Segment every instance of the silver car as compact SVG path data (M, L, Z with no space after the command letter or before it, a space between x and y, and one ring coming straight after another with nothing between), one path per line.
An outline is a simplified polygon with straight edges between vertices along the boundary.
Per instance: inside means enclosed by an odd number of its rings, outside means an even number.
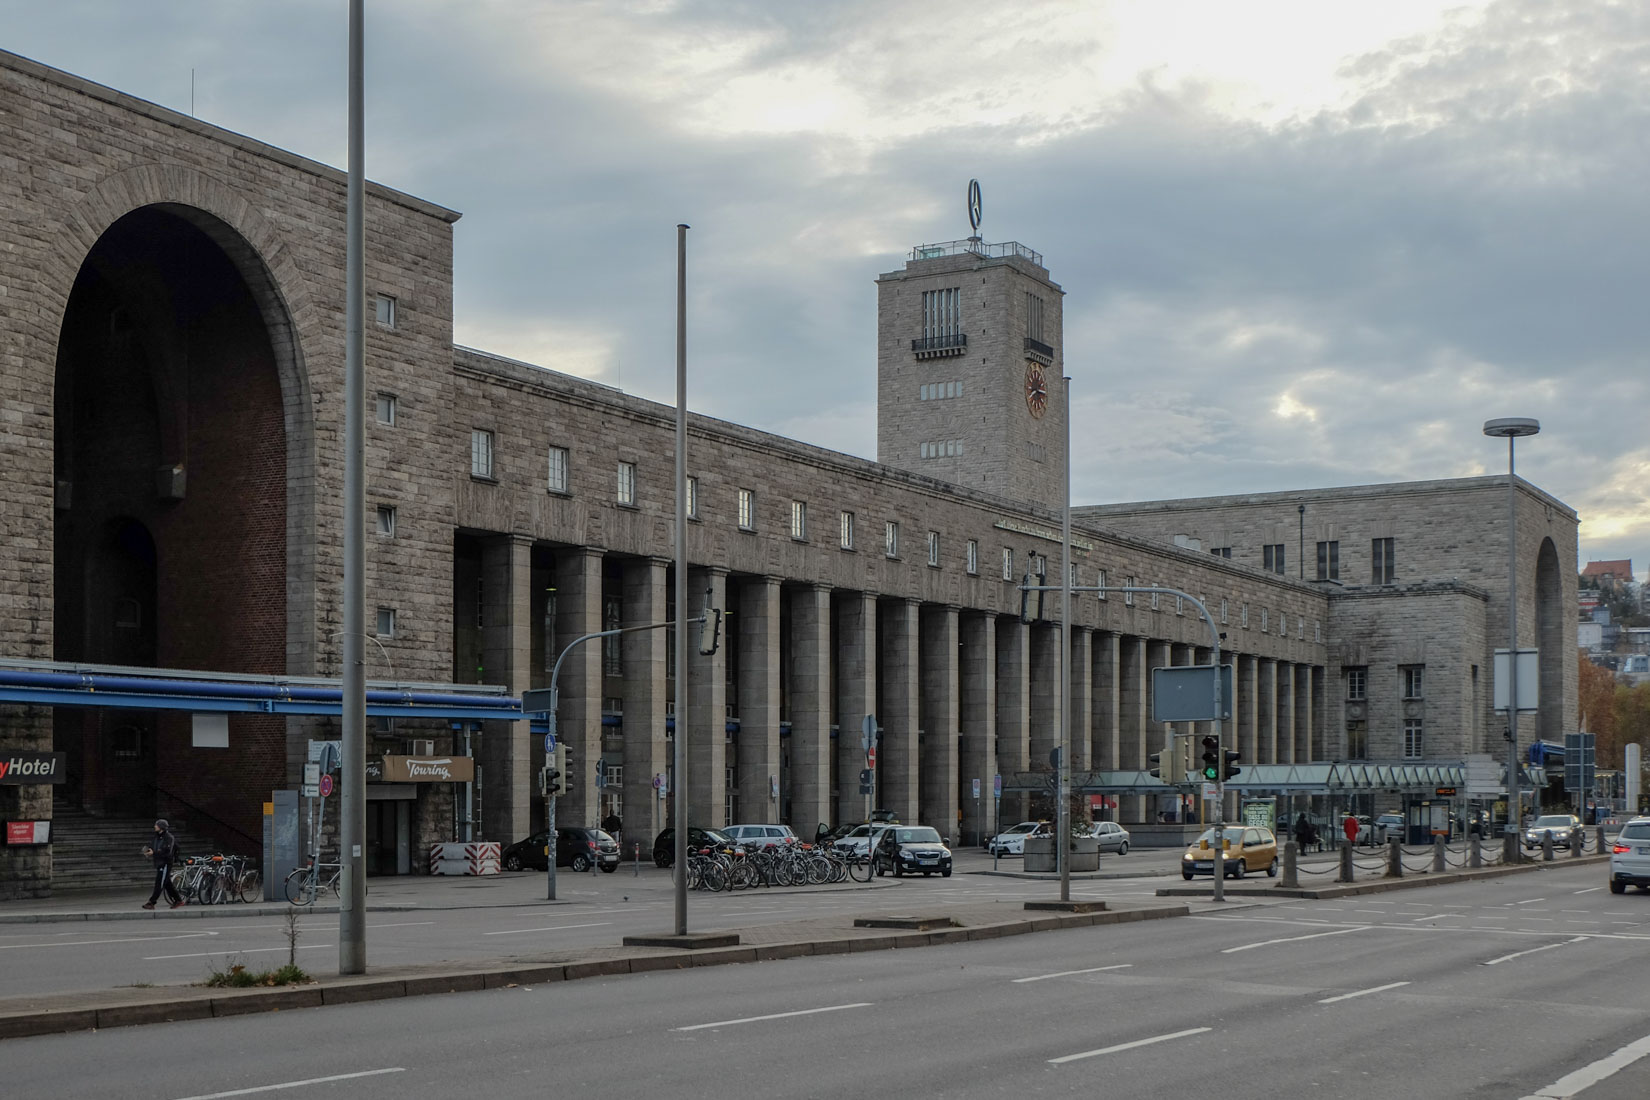
M1093 823L1089 835L1096 839L1100 851L1113 851L1120 855L1128 852L1130 844L1130 833L1116 822L1104 821Z
M1609 869L1609 886L1612 893L1622 894L1630 884L1650 891L1650 818L1640 817L1631 820L1621 828L1612 846Z
M1555 847L1570 848L1573 833L1581 828L1579 819L1573 815L1542 815L1526 828L1523 835L1523 845L1526 850L1541 847L1545 835L1550 833Z

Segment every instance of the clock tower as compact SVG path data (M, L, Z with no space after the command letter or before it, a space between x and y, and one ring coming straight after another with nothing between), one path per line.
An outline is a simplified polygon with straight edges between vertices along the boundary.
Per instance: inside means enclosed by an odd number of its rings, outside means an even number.
M902 269L878 277L878 461L1053 511L1063 504L1067 412L1061 343L1062 289L1050 280L1040 254L1016 242L990 244L977 237L915 247ZM977 184L970 184L970 222L978 229L979 204Z

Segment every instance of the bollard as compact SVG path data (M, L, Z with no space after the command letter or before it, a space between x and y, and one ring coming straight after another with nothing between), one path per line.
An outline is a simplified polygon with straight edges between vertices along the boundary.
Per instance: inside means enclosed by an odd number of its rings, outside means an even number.
M1554 841L1551 829L1544 831L1542 838L1542 858L1544 862L1551 862L1554 858Z
M1596 825L1596 850L1598 854L1606 854L1604 832L1604 825Z
M1568 853L1573 858L1578 858L1582 856L1586 843L1586 833L1584 828L1578 827L1571 831Z
M1386 873L1387 877L1402 878L1403 872L1400 841L1398 837L1391 837L1388 842L1387 869Z
M1436 873L1443 873L1446 869L1446 847L1445 838L1439 834L1435 839L1432 870Z
M1294 889L1299 887L1297 864L1297 848L1294 840L1288 840L1284 845L1282 865L1282 879L1279 887Z
M1350 883L1354 881L1354 866L1353 862L1354 848L1349 845L1342 848L1340 854L1340 872L1338 880L1343 883Z
M1469 837L1469 868L1474 869L1481 869L1483 865L1482 856L1482 846L1480 836L1475 832Z
M1517 832L1509 830L1503 837L1503 863L1509 865L1521 863L1521 852Z
M639 843L633 843L633 877L639 877L639 853L640 847Z

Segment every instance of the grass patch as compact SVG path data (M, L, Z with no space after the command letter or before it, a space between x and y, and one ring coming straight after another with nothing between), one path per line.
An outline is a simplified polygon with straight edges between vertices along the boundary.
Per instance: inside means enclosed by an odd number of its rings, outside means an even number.
M212 969L204 984L209 987L245 988L256 987L271 987L311 982L311 977L299 967L289 963L274 970L252 971L244 964L237 963L224 970Z

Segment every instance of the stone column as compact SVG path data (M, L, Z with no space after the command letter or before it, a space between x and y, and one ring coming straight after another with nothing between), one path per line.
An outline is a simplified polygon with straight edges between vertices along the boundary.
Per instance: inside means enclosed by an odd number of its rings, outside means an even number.
M1293 758L1295 762L1304 762L1312 760L1313 709L1312 704L1311 666L1296 663L1293 667L1295 686L1295 733L1294 738L1295 752Z
M837 800L833 823L867 820L871 796L859 793L859 775L867 766L864 748L861 743L863 721L867 714L877 718L877 605L875 596L862 592L839 592L834 603L837 662L837 712L839 729L836 745Z
M558 800L558 819L564 822L596 824L599 816L596 782L597 762L602 756L602 638L574 646L562 662L556 684L559 693L558 738L568 746L571 777L564 777L564 793ZM603 557L600 551L575 548L557 551L555 558L556 610L555 637L562 650L547 656L552 669L565 647L575 639L602 630L602 595Z
M1072 766L1075 771L1085 771L1094 766L1091 762L1092 689L1091 630L1073 626L1071 633L1072 692L1072 714L1070 723L1072 751Z
M1119 768L1123 770L1145 770L1148 753L1147 740L1149 666L1147 662L1147 641L1137 636L1119 636L1120 648L1118 690L1119 723L1117 739ZM1145 796L1138 796L1133 799L1128 820L1150 821Z
M883 743L879 751L876 780L878 808L892 810L904 823L916 822L919 810L918 733L920 726L920 603L912 599L888 601L878 608L882 619L879 685L882 702L880 719L883 730Z
M1277 676L1276 662L1268 658L1256 657L1257 705L1257 741L1253 756L1254 764L1276 764L1276 733L1278 717Z
M1030 738L1030 628L1016 618L1000 618L997 625L996 686L997 765L1007 782L1014 774L1029 770ZM1026 818L1028 798L1020 793L1004 794L1001 822L993 815L993 830Z
M486 683L505 683L516 696L531 687L532 620L531 611L531 539L515 536L488 538L482 549L482 661ZM526 722L488 722L484 722L480 748L482 821L480 839L512 843L531 833L531 736Z
M830 730L832 709L830 667L831 589L825 585L808 583L788 592L791 610L790 681L790 824L800 837L811 842L817 826L830 816Z
M921 720L924 733L920 746L918 764L919 788L918 821L936 828L944 837L952 837L959 831L958 804L959 669L958 610L955 606L930 606L919 609L921 637Z
M1312 666L1312 709L1314 728L1314 743L1313 760L1326 761L1338 758L1342 755L1336 746L1330 742L1332 731L1327 712L1326 669L1322 666Z
M665 735L667 693L666 674L667 630L649 629L620 635L622 668L622 716L624 775L622 820L627 831L640 827L642 835L652 838L669 823L666 802L658 798L652 784L656 775L668 774L671 755ZM670 601L667 580L668 560L652 557L624 561L622 576L622 626L628 627L665 622Z
M699 653L700 624L687 624L687 670L685 707L680 677L678 681L677 732L681 736L685 722L688 774L686 784L689 822L713 824L723 822L726 805L726 780L727 664L725 647L719 646L716 653L708 656ZM712 608L726 608L727 570L719 567L690 567L686 603L687 618L703 615L705 593L708 588Z
M1296 696L1294 678L1294 666L1286 661L1276 661L1278 714L1277 728L1276 763L1295 763L1295 752Z
M1050 771L1050 753L1057 744L1060 697L1060 638L1058 628L1045 623L1035 623L1030 626L1029 703L1030 733L1028 770L1043 776ZM1028 799L1028 817L1036 816L1030 812Z
M990 614L971 612L962 614L960 622L960 726L962 737L959 793L964 811L963 839L965 843L980 844L993 823L993 779L998 770L996 755L997 682L996 617ZM974 799L972 782L977 778L980 784L980 798Z
M781 589L777 576L740 581L740 615L731 628L739 647L738 714L739 721L738 750L739 814L745 823L777 823L778 803L771 793L780 773L781 673L780 669Z
M1095 631L1092 642L1092 723L1090 731L1091 745L1090 755L1091 767L1100 770L1118 770L1119 686L1119 635L1108 631Z
M1256 732L1258 716L1257 697L1257 659L1251 655L1233 654L1236 665L1234 672L1234 689L1235 693L1233 722L1240 758L1240 767L1259 763Z

